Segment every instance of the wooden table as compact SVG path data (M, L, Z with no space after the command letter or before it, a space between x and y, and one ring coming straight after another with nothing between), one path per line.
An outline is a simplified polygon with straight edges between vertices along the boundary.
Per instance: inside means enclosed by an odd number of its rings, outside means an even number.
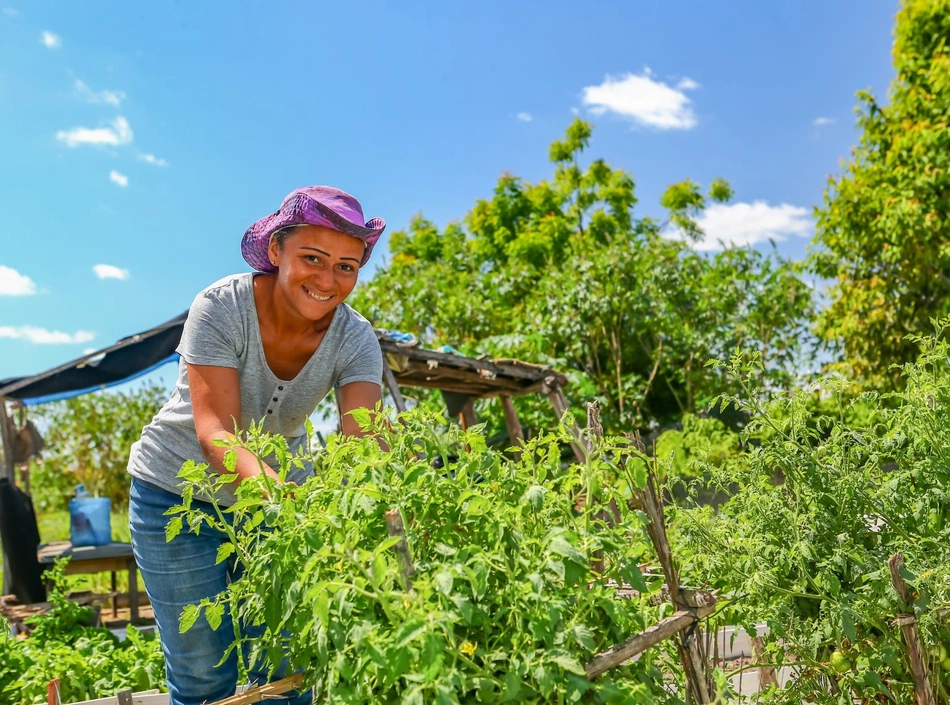
M68 541L39 545L37 552L38 561L44 565L52 565L58 558L70 558L64 570L66 575L111 572L113 616L117 615L116 594L116 572L128 570L130 621L133 625L139 622L138 603L137 566L130 543L112 543L99 546L89 546L75 547Z

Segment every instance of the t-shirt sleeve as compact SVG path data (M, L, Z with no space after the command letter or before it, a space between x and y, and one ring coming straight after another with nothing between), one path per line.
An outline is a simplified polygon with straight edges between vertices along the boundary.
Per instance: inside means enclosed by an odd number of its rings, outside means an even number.
M340 387L355 382L369 382L382 385L383 364L381 348L371 325L367 321L348 337L341 351L343 364L336 381L336 386Z
M213 292L205 291L198 294L189 310L183 329L182 337L176 350L188 364L235 368L239 368L239 357L242 346L237 334L240 329L240 323L235 318L234 312L217 296Z

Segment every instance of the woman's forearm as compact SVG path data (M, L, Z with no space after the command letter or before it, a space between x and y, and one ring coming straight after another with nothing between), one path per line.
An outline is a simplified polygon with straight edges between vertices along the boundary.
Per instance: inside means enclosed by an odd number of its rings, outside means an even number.
M205 457L212 469L219 473L224 474L231 472L226 467L224 461L225 456L229 450L229 446L237 440L233 433L227 432L222 430L211 434L209 438L200 440L200 446ZM235 446L236 462L233 471L239 476L235 484L239 483L244 479L258 475L262 472L279 482L279 476L272 468L261 460L253 453L245 448ZM225 445L219 445L214 441L224 441Z

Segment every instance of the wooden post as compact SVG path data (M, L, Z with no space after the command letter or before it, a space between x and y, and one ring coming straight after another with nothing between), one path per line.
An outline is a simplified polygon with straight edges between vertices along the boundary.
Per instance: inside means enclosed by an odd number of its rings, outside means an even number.
M512 398L507 395L501 395L500 398L505 417L509 438L512 446L521 447L524 443L524 436L522 427ZM521 451L516 451L515 456L516 460L521 458Z
M415 573L410 550L405 537L404 522L398 509L392 509L385 512L385 521L389 535L394 537L398 536L402 539L394 547L398 556L401 568L402 575L406 582L407 589L411 588L412 583Z
M932 689L927 677L927 670L923 656L923 652L916 618L913 612L913 600L901 573L904 563L903 555L899 553L891 557L888 562L888 566L893 584L902 603L902 609L907 611L897 616L896 622L901 628L907 648L908 659L913 681L918 705L936 705Z
M13 430L11 420L8 414L6 404L6 398L0 398L0 441L2 441L3 453L2 477L7 477L12 483L16 484L13 447Z
M462 409L460 417L462 429L466 430L477 424L477 419L475 413L473 400L469 399L465 404Z
M406 404L400 390L394 373L389 364L385 354L383 354L383 374L385 383L394 401L397 411L401 413L407 410Z
M776 669L770 666L761 666L758 668L759 684L759 690L764 691L772 686L779 687ZM761 661L764 651L764 639L759 636L754 637L750 637L753 658L757 661Z
M556 382L550 382L546 385L547 389L547 395L554 408L555 413L559 422L569 409L569 406L563 391ZM571 430L574 440L570 443L578 462L582 463L586 462L587 455L581 443L582 434L575 421Z
M6 398L0 396L0 442L2 440L3 464L0 468L0 477L8 478L11 484L16 485L13 446L13 431L6 407ZM7 553L3 553L3 571L2 594L9 594L13 591L12 582L12 570Z
M647 530L655 549L669 589L671 600L677 610L684 609L680 593L679 578L666 534L663 507L656 488L656 479L652 469L648 465L646 487L642 490L635 490L633 503L639 506L649 519ZM692 632L688 630L685 634L681 632L677 647L685 672L688 693L697 705L708 705L712 702L705 664L705 658L700 644L701 632L697 618ZM634 440L642 446L637 436Z

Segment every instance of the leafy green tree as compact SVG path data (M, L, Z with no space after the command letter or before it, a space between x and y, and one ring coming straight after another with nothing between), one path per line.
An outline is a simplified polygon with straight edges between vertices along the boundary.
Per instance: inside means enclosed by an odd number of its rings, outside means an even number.
M704 366L708 359L727 355L737 346L760 351L774 383L787 383L798 370L812 297L792 264L748 249L729 249L713 257L697 253L689 245L702 234L696 221L708 199L726 201L733 195L726 181L716 179L705 197L699 186L689 181L671 186L662 200L671 215L667 223L635 215L636 195L632 176L600 159L581 164L593 128L584 121L574 120L563 138L550 146L554 177L532 184L507 173L499 179L491 198L479 200L464 218L441 229L420 215L390 238L391 262L357 291L356 306L380 326L414 333L425 343L447 343L467 353L519 358L558 367L570 377L575 400L597 397L602 403L604 425L610 432L667 423L702 407L729 384L718 370ZM529 400L518 401L527 425L544 423Z
M111 498L114 508L127 505L129 480L126 470L130 446L140 437L143 427L148 424L167 399L169 390L153 382L128 391L101 391L41 406L38 410L47 446L40 459L31 470L32 488L39 510L64 509L75 485L82 482L93 495Z
M815 272L831 281L828 305L819 318L819 335L841 349L844 368L858 375L866 384L887 389L903 384L899 372L892 365L914 360L916 348L905 336L931 331L931 320L950 313L950 45L950 0L906 0L897 16L893 54L896 76L890 88L888 105L883 105L869 92L859 92L861 138L841 176L830 179L823 206L819 208L813 260Z

